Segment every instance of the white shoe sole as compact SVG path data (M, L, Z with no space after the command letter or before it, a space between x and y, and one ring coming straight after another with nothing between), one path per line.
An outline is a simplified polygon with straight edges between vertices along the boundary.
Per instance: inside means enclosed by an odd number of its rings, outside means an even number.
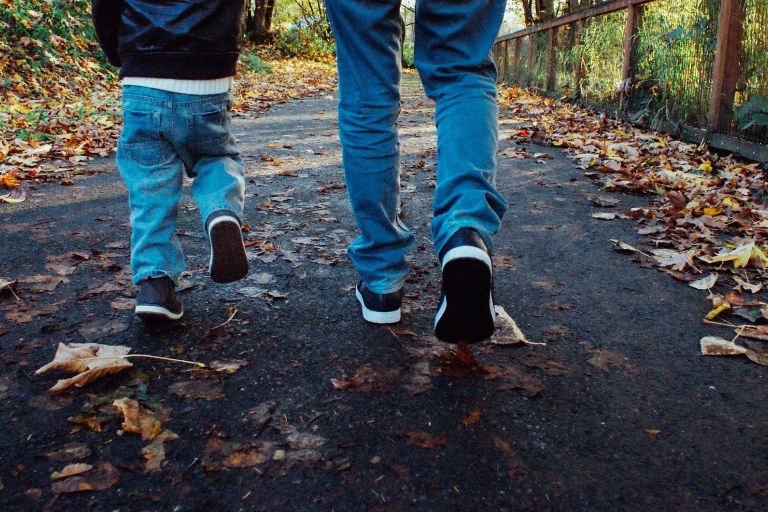
M135 314L141 317L148 318L163 318L169 320L179 320L184 314L183 307L180 312L176 313L173 312L168 309L161 306L143 305L137 305L135 308Z
M401 319L401 309L399 308L396 310L386 312L374 311L367 308L362 295L356 287L355 292L357 299L361 305L363 317L367 322L378 324L391 324L398 323Z

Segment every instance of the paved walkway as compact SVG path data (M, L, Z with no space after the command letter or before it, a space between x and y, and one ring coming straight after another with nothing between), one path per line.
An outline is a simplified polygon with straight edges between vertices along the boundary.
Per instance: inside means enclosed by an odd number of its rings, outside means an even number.
M714 332L700 324L707 307L699 292L612 250L610 238L643 245L630 221L595 221L590 197L599 191L558 153L550 148L528 148L553 156L545 161L502 158L497 183L512 204L496 246L497 300L537 346L483 344L474 350L478 363L467 363L431 338L431 322L440 286L429 238L429 216L436 161L432 108L412 75L406 80L402 127L404 220L416 233L404 321L393 330L369 325L360 318L352 291L356 278L344 249L356 231L343 186L334 97L320 97L283 105L260 119L235 123L248 163L247 221L252 271L247 281L228 286L215 286L206 277L207 249L191 197L184 200L180 229L189 264L182 295L188 313L183 324L169 331L148 333L131 317L127 268L127 196L111 161L101 162L106 174L78 179L75 186L41 185L24 205L0 206L0 277L64 276L19 285L22 307L5 294L0 305L0 470L0 507L4 510L184 511L201 510L502 510L765 510L768 505L765 369L742 361L698 356L698 339ZM248 364L230 375L143 360L132 370L52 399L46 396L54 377L34 377L32 371L52 358L57 343L89 341L132 346L134 352L202 361L239 360ZM166 444L166 462L159 472L146 475L140 436L124 432L109 403L125 395L166 414L164 426L179 436ZM113 464L120 480L106 490L53 496L50 474L69 463L41 456L73 443L89 451L80 462ZM642 197L613 195L624 209L646 203ZM97 417L101 433L67 421ZM514 125L503 122L502 148L509 147Z

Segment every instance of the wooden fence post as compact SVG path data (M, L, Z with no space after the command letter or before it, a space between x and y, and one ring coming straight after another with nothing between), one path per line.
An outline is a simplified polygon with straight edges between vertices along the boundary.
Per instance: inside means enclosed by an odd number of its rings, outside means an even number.
M526 79L526 86L536 85L531 83L535 77L534 68L535 60L537 49L537 38L535 33L528 35L529 42L528 49L527 62L527 66L528 76Z
M623 51L623 62L622 81L619 102L619 111L623 111L626 98L631 91L633 76L637 67L636 62L635 41L640 27L642 12L642 6L634 5L627 6Z
M505 40L502 47L503 49L503 81L506 82L508 78L509 58L509 40Z
M553 27L548 30L549 41L547 73L546 90L551 93L555 92L557 78L556 74L557 70L557 62L556 45L557 27Z
M721 0L718 25L717 39L708 117L707 131L711 133L720 132L728 132L730 127L736 86L740 73L741 47L744 29L744 22L746 11L746 0Z
M514 46L513 69L514 81L519 84L520 80L519 78L520 62L520 57L522 38L517 37L514 41Z
M581 91L581 82L584 76L584 71L581 58L577 49L576 54L578 59L574 67L574 99L578 100L582 98ZM578 48L581 43L583 28L584 30L584 21L579 19L576 23L576 28L574 48Z

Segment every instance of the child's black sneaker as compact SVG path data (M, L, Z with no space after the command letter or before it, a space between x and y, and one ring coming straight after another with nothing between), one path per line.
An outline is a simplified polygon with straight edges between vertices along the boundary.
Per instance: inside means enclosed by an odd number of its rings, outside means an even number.
M356 296L361 305L363 317L366 321L377 324L391 324L399 322L401 318L401 309L403 294L402 289L388 293L376 293L369 290L361 280L356 287Z
M235 215L229 211L217 211L210 215L206 223L211 253L209 267L210 276L215 283L228 283L240 280L247 275L249 266L243 241L240 223Z
M136 301L135 313L144 321L172 321L179 320L183 315L183 306L176 296L174 282L167 276L155 278L148 278L141 281L138 285L139 290Z
M434 324L435 336L442 341L450 343L476 343L489 338L493 334L495 315L493 296L492 262L488 249L480 235L472 228L462 228L452 236L441 251L440 257L442 274L442 293L439 307Z

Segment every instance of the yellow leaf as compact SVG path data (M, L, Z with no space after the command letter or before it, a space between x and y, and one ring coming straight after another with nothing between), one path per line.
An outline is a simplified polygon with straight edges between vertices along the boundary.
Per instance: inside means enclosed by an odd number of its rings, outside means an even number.
M711 162L709 161L705 161L700 164L698 168L699 170L704 172L711 173L713 172L713 167Z
M757 260L764 266L768 263L768 259L763 250L752 241L746 244L739 246L732 250L722 251L717 255L708 259L709 263L727 262L732 261L734 264L734 268L746 267L750 260Z
M708 207L703 209L703 213L706 215L713 216L719 215L723 210L719 208Z
M730 309L730 305L726 304L721 304L721 305L715 308L708 313L706 317L707 320L712 320L715 318L724 311Z

